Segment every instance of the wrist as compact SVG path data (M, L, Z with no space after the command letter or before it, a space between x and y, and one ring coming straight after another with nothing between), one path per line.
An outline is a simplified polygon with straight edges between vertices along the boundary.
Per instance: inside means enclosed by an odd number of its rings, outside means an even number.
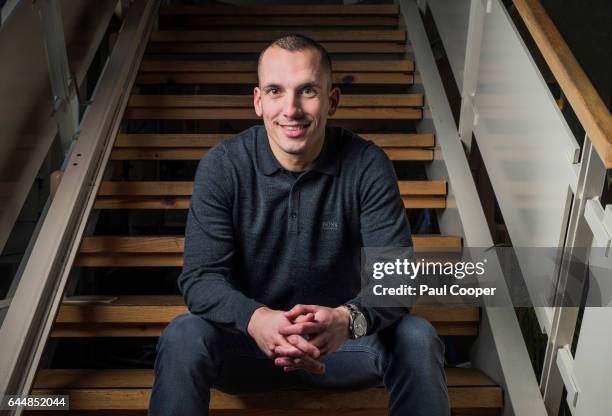
M247 332L252 338L253 336L253 331L256 326L260 316L269 310L270 309L264 306L256 309L255 310L251 316L247 326Z
M346 306L342 305L336 308L335 308L340 320L342 328L344 328L344 334L348 339L350 336L350 312L349 310Z

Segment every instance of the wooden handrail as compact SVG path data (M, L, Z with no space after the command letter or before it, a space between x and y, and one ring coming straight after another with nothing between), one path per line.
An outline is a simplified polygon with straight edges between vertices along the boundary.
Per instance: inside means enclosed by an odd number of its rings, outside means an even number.
M513 0L516 7L525 24L578 118L594 147L608 169L612 168L612 119L609 111L552 21L538 0Z

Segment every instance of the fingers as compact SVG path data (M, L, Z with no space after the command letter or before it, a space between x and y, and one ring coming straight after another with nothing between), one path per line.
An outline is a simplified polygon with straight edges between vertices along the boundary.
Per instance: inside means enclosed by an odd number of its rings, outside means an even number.
M309 356L315 359L320 357L320 353L319 349L299 335L291 335L287 337L287 341L292 345L302 351Z
M317 305L307 305L299 304L294 306L290 311L284 312L286 318L293 321L300 315L304 315L308 313L315 313L320 307Z
M279 329L279 333L283 335L287 336L295 334L297 335L308 334L312 334L319 333L326 329L325 325L319 322L304 322L302 323L298 323L284 327Z
M279 357L274 359L274 363L276 366L289 367L293 367L294 365L294 358L286 357Z
M318 361L307 357L302 359L298 358L293 360L294 363L293 366L288 366L286 371L290 371L294 368L301 368L316 374L323 374L325 371L325 365Z
M302 369L317 374L323 374L325 371L325 364L307 357L305 358L291 358L284 357L275 359L275 365L284 367L282 368L287 372Z
M302 351L292 346L291 348L286 347L282 346L277 346L273 349L273 353L271 358L276 357L282 357L299 358L305 355L306 354Z
M294 323L300 323L304 322L313 321L315 316L315 314L313 313L306 313L308 314L301 315L297 317L294 321Z
M276 355L282 355L286 356L299 357L305 353L291 343L283 336L279 336L275 338L276 346L271 349L272 353ZM276 353L277 349L280 349L281 353Z
M308 342L319 350L320 355L319 357L325 356L326 355L330 352L329 349L328 345L329 341L328 338L325 333L322 333L310 339Z
M311 357L315 359L319 358L321 354L318 348L311 344L302 337L298 335L292 335L287 338L287 342L274 348L274 354L277 356L283 356L295 358L301 358L305 356Z

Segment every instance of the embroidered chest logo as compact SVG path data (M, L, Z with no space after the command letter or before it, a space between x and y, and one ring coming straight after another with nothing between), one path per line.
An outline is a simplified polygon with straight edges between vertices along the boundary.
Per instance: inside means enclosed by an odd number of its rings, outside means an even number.
M322 223L322 227L324 231L337 231L339 226L337 221L325 221Z

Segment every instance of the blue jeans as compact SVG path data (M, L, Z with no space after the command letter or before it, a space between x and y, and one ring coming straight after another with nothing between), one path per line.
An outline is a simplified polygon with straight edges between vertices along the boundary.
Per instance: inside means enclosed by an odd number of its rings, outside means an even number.
M318 375L301 370L286 373L261 352L251 337L218 327L193 314L184 314L174 319L163 332L159 340L155 365L155 377L149 409L149 416L207 415L211 387L230 393L252 393L295 388L319 389L327 391L346 391L384 385L389 393L389 414L395 416L449 416L450 412L444 368L444 347L430 323L418 316L408 315L376 334L348 341L340 348L322 359L326 366L326 374Z

